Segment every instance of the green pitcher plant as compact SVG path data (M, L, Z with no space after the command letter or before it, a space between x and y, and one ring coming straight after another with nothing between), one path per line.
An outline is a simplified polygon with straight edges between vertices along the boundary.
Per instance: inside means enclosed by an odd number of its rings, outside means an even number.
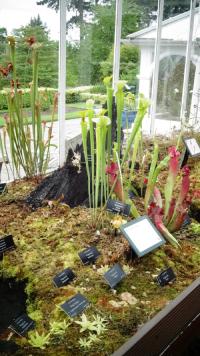
M113 89L111 87L111 77L109 77L104 80L107 90L107 112L101 113L95 116L93 107L95 103L90 100L87 103L87 111L82 114L82 120L81 124L82 130L83 147L86 163L86 169L88 177L88 187L89 205L96 210L98 206L105 207L105 201L114 194L120 201L131 203L131 208L132 216L137 217L139 216L137 209L132 201L128 197L128 192L123 188L124 182L123 171L131 146L133 145L135 154L137 152L139 143L141 139L141 129L142 121L148 109L149 103L142 94L139 97L139 101L138 110L131 134L124 150L122 160L120 156L122 145L121 139L122 121L121 119L124 106L124 93L123 91L124 83L120 82L116 94L117 122L117 142L111 142L112 122ZM88 153L90 156L91 164L88 163ZM135 155L132 160L132 167L135 160Z
M32 81L30 85L31 117L31 124L29 124L28 119L25 115L23 108L23 90L21 89L16 70L16 41L14 37L10 36L8 38L8 42L10 53L10 62L7 66L7 73L3 73L12 75L10 90L7 93L8 114L4 117L6 126L4 128L4 133L5 139L1 140L0 149L8 153L7 144L7 139L9 140L10 152L13 173L20 177L22 168L27 178L39 174L43 174L46 172L50 158L50 150L54 117L56 112L57 104L57 94L55 94L50 125L48 128L46 122L42 121L40 107L40 96L38 90L38 79L39 53L41 44L37 43L34 37L27 39L27 44L30 48L32 56ZM1 75L2 73L2 66L1 68Z

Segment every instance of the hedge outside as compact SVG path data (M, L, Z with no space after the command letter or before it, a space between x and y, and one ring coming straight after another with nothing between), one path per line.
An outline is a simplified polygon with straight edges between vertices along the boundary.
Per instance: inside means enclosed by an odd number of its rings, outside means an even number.
M84 91L87 91L91 89L91 86L86 86L84 87L80 87L69 89L66 90L66 103L76 103L81 101L82 100L86 100L89 98L93 98L94 94L86 93L85 97L82 97L82 94L84 94ZM48 110L51 106L53 103L54 94L58 91L54 88L39 88L39 94L41 106L41 110ZM8 109L6 96L10 94L10 89L5 89L0 91L0 110L6 110ZM30 108L30 88L27 88L23 89L17 89L22 92L23 96L23 107L26 108Z

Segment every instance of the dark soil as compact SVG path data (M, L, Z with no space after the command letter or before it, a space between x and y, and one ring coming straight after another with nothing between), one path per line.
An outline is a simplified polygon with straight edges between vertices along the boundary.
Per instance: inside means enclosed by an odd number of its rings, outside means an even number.
M82 164L80 173L77 174L78 168L72 165L72 158L74 154L70 148L68 155L67 161L65 165L61 168L53 172L50 176L46 177L38 187L31 193L27 199L28 204L30 204L34 209L40 207L45 200L56 200L60 199L71 207L73 207L84 204L88 196L87 185L87 177L86 168L84 164ZM75 152L79 152L81 155L81 162L84 162L84 157L83 150L82 146L77 145Z
M7 279L0 279L0 333L6 329L10 324L13 318L14 318L25 312L26 312L26 301L27 297L25 291L25 282L23 281L17 282L14 278L11 278Z
M0 355L2 356L15 355L16 352L19 348L19 346L15 343L11 341L1 340L0 341Z
M191 204L190 210L192 215L194 219L200 223L200 207L199 207L195 204Z

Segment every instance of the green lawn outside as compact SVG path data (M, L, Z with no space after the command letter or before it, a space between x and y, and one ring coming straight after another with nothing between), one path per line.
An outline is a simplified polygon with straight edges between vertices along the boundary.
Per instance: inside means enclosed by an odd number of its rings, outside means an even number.
M65 119L68 120L68 119L72 119L79 118L80 116L80 111L75 111L77 112L66 113ZM43 114L42 116L42 120L48 122L52 121L51 120L51 115L47 115ZM1 116L0 119L0 127L4 126L4 120ZM56 114L54 122L55 121L57 121L57 116ZM28 122L31 123L31 118L30 119L29 117Z
M86 109L86 104L82 102L77 102L79 103L74 103L66 104L66 114L65 119L67 120L71 119L80 118L80 112L85 109ZM51 121L51 114L45 114L45 112L43 112L42 115L42 120L46 121L47 122ZM4 126L4 120L2 116L2 114L6 112L6 110L2 110L4 111L0 111L0 127ZM67 112L67 109L73 110L71 109L74 108L74 111ZM31 123L31 116L28 120L29 123ZM57 114L55 117L55 121L57 121ZM77 110L78 109L80 110Z

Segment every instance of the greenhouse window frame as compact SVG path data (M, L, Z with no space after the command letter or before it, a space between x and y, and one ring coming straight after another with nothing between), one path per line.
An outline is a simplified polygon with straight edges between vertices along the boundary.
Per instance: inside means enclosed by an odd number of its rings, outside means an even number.
M59 165L60 167L64 165L66 159L65 146L65 139L63 134L65 127L65 118L66 110L65 105L66 77L66 4L66 0L59 0L60 6L60 28L59 51L59 94L58 109L59 131ZM157 102L158 81L159 69L159 64L161 39L162 27L163 11L165 0L158 0L158 15L157 19L155 48L154 52L155 54L154 59L152 88L151 95L150 124L150 134L155 136L155 121ZM190 15L189 26L190 30L188 34L185 64L181 105L180 116L181 124L185 119L185 112L188 93L189 72L191 59L192 41L192 37L194 25L194 14L197 1L195 0L190 0ZM120 66L120 50L122 19L123 0L116 0L115 25L114 53L113 66L113 87L116 91L116 84L119 80Z

